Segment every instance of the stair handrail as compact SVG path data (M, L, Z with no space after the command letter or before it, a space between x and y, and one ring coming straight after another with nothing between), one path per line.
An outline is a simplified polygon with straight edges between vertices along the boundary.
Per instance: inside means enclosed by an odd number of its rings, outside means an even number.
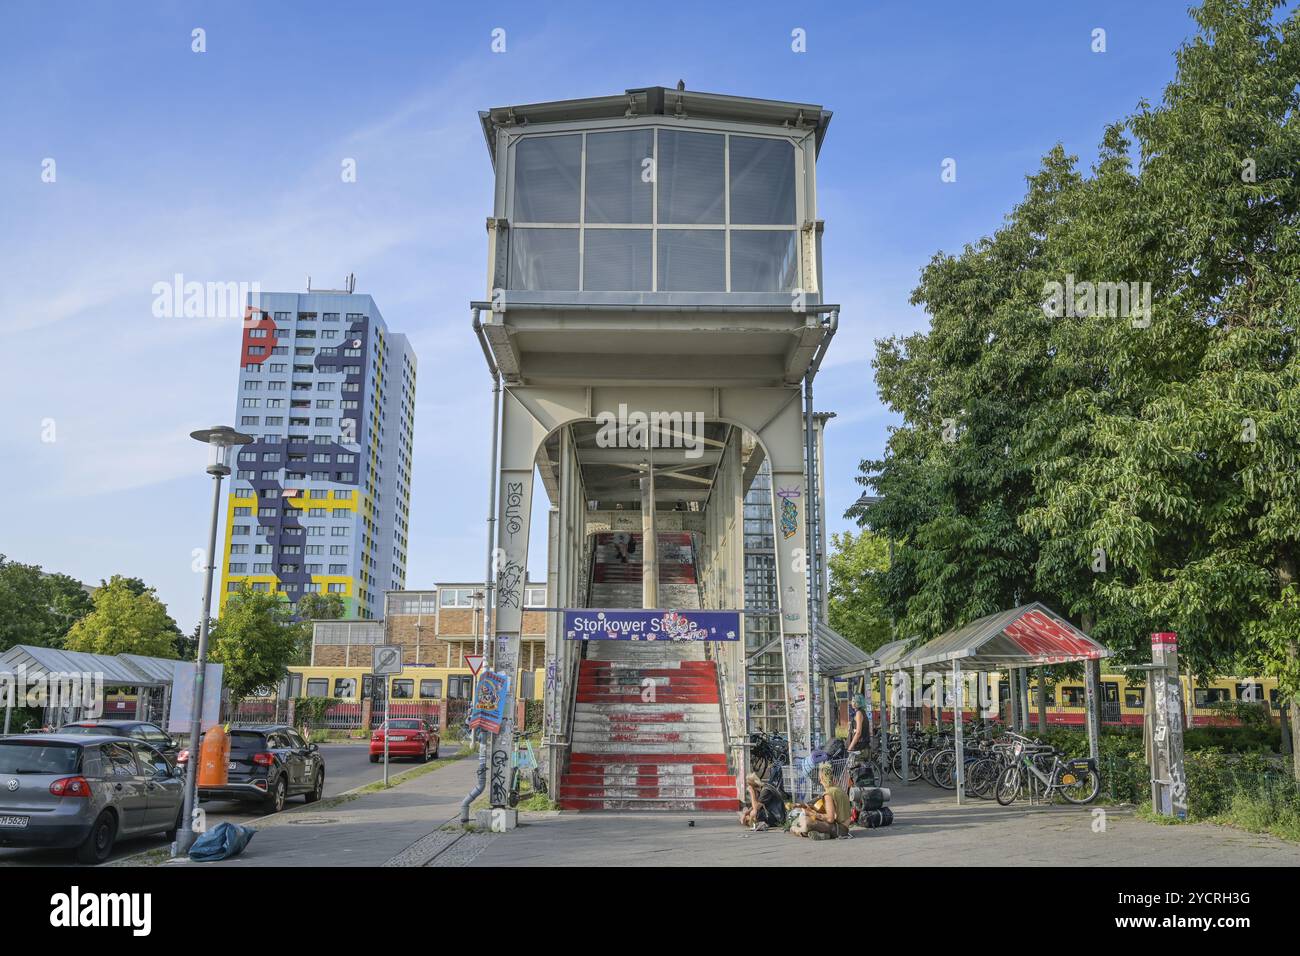
M565 691L564 722L560 733L553 737L552 770L554 781L552 790L558 801L559 781L563 771L567 770L572 749L573 726L576 720L576 710L581 663L587 656L587 641L580 641L575 655L565 674ZM589 606L594 574L595 554L598 539L596 534L590 534L590 546L586 551L586 562L584 590L581 602L581 606ZM562 758L558 754L559 750L563 752ZM561 635L562 642L568 639Z
M733 745L730 724L731 698L729 692L730 682L724 656L713 646L713 642L705 641L705 659L711 659L715 665L715 675L720 701L720 712L724 751L727 757L729 770L734 774L744 769L743 752L740 761L736 760L735 749L744 747L743 718L739 730L741 743ZM691 531L689 535L698 596L698 604L702 610L705 606L704 599L703 577L700 572L699 552L697 545L697 534ZM739 794L739 778L736 779Z

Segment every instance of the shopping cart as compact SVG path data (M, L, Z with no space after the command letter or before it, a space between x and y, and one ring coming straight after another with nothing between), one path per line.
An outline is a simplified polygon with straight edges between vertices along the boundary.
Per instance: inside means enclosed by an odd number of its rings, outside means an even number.
M783 767L783 787L794 803L811 803L825 792L820 781L821 766L829 762L836 785L847 793L850 785L850 768L856 762L854 754L848 756L814 764L810 756L806 756L791 766Z

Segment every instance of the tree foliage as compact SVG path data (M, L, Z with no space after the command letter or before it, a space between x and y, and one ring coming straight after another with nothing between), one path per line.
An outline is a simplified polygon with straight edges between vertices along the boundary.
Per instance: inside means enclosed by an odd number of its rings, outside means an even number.
M13 562L0 555L0 652L18 644L60 648L68 631L75 622L93 609L93 602L80 583L67 575L43 572L39 566Z
M1158 105L1140 103L1132 114L1104 131L1095 164L1085 172L1059 146L1049 152L1000 229L954 255L939 253L924 269L913 299L931 315L926 332L879 341L875 362L880 398L901 417L880 460L863 462L860 480L883 500L851 511L863 525L899 543L882 590L904 633L929 636L1018 602L1041 599L1087 625L1093 634L1131 658L1147 658L1151 630L1178 630L1183 653L1197 673L1261 668L1280 677L1286 694L1300 689L1300 587L1295 575L1300 542L1300 366L1296 348L1300 290L1300 14L1273 0L1209 0L1192 12L1199 32L1176 52L1177 72Z
M75 623L67 633L63 646L70 650L109 655L126 653L174 659L176 626L152 588L138 588L131 579L115 576L95 591L93 598L94 609Z
M831 627L865 651L872 651L892 639L891 620L882 591L883 578L888 568L888 548L886 542L869 532L859 533L832 534L832 553L828 561L829 579L829 622Z
M211 659L224 665L223 683L233 699L241 699L260 687L275 685L286 675L288 666L297 660L301 645L309 626L294 621L290 610L279 594L255 590L244 581L237 591L228 594L221 617L210 627Z

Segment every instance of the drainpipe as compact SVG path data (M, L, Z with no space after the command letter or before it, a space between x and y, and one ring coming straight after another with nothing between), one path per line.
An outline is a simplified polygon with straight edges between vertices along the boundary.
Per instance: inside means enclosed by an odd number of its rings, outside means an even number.
M495 583L494 565L497 494L496 482L498 466L501 399L501 378L499 370L494 361L480 321L480 309L476 307L472 309L472 327L482 349L492 380L492 432L489 476L483 629L485 658L492 649L492 633L495 621L494 589ZM475 786L462 801L460 809L460 821L462 825L469 823L470 806L486 787L488 756L488 743L482 732L475 732L479 739L479 755Z
M809 595L808 606L810 668L813 700L812 741L813 748L819 744L820 730L823 724L821 675L817 660L818 645L816 627L820 620L820 567L821 563L818 498L819 484L814 436L813 401L813 382L838 327L839 313L836 308L823 323L826 334L813 357L804 378L806 472L808 480L806 514Z

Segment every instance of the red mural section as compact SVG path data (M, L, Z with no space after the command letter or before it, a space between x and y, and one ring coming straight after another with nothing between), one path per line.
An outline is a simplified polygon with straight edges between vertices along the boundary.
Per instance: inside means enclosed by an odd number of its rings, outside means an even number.
M276 326L270 314L247 306L245 314L241 350L241 365L264 363L271 354L271 349L275 338L274 333Z

